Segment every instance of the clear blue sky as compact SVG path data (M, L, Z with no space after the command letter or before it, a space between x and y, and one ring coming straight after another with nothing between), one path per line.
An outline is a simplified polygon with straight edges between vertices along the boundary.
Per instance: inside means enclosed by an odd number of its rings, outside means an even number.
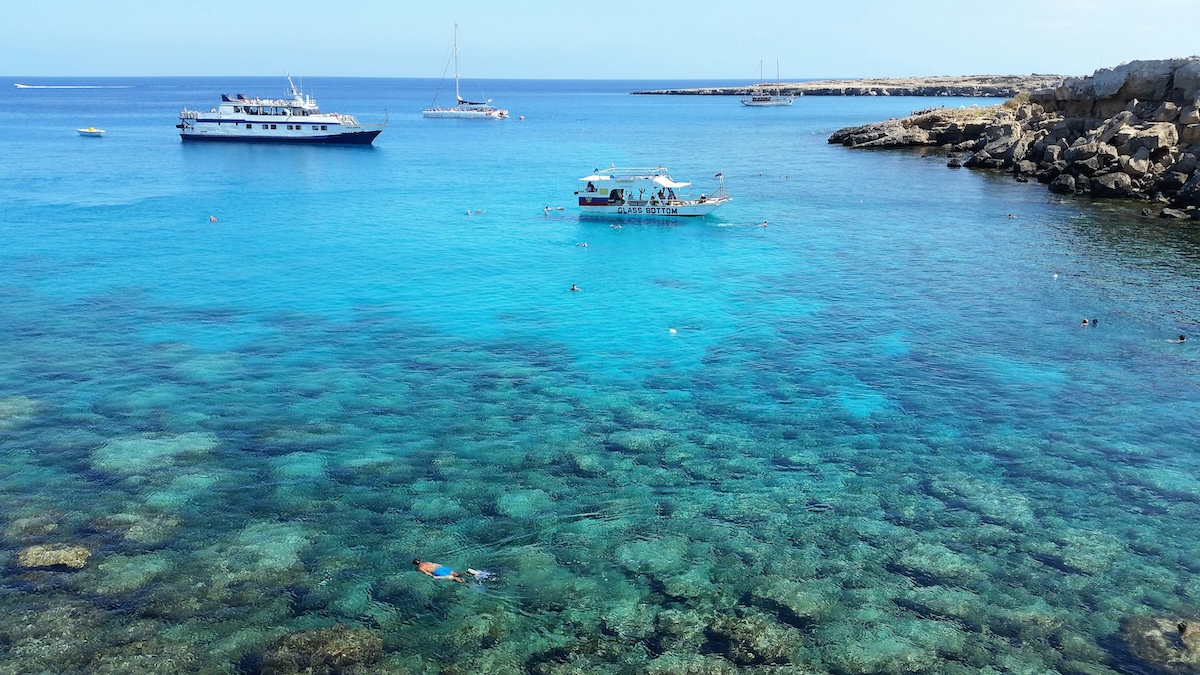
M1187 56L1200 50L1195 31L1200 24L1200 0L1017 0L981 3L968 0L861 0L857 2L809 2L801 0L699 0L595 3L541 0L426 2L410 0L208 0L204 2L155 0L39 0L7 3L0 25L0 76L56 76L273 75L287 70L300 76L440 77L458 22L463 73L473 78L679 79L755 80L760 59L771 72L778 59L784 79L843 77L1048 73L1074 75L1132 60Z

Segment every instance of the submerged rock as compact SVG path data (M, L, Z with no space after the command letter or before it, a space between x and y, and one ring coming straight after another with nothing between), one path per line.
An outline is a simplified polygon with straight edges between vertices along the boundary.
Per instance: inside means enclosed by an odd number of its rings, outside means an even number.
M262 655L257 672L268 674L283 674L300 673L318 675L341 673L348 667L375 664L382 655L383 639L376 631L337 624L331 627L297 633L286 636Z
M23 396L0 397L0 429L13 429L27 422L37 413L38 405L37 401Z
M91 555L88 549L79 545L34 545L21 550L18 555L18 566L26 568L52 568L63 567L77 570L85 567Z
M1200 674L1200 620L1140 616L1127 619L1123 622L1120 633L1121 639L1127 646L1132 656L1167 673L1182 675Z

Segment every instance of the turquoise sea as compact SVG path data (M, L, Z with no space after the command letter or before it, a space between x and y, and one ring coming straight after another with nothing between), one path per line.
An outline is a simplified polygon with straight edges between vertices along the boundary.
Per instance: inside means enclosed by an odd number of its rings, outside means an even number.
M391 123L371 148L182 144L174 128L180 108L211 108L221 94L280 95L283 78L0 80L0 626L0 673L370 672L389 673L1143 673L1120 638L1123 619L1194 615L1200 590L1200 347L1167 339L1200 333L1200 236L1190 227L1137 217L1137 206L1065 199L1007 176L948 169L936 153L852 151L825 143L831 131L936 105L988 105L996 100L802 97L790 108L746 109L729 97L631 97L627 92L675 82L485 81L480 88L513 116L502 123L421 119L437 81L321 78L303 82L324 108ZM578 178L609 165L666 165L674 176L711 190L720 171L735 201L701 221L581 221L571 203ZM412 558L497 573L485 583L439 582L412 570ZM80 569L23 565L32 546L90 553ZM111 89L14 89L13 83L130 85ZM108 131L101 140L76 135L88 125Z

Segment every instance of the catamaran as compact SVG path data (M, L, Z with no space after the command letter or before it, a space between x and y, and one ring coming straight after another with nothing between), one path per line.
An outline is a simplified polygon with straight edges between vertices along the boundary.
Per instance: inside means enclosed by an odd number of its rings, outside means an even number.
M688 189L691 182L679 182L672 179L666 168L619 168L612 166L606 170L578 179L586 184L586 189L575 191L582 216L623 217L694 217L707 215L732 199L725 191L721 172L715 175L720 181L720 186L711 193L704 193L695 198Z
M441 107L436 105L437 94L440 90L441 81L435 94L433 105L423 111L423 116L427 118L489 119L504 119L508 117L508 111L490 106L491 98L484 102L473 102L465 100L461 97L459 87L458 43L457 38L457 24L455 24L455 33L453 53L456 105L449 107Z
M185 108L180 115L179 129L182 140L226 141L325 144L371 144L387 124L363 125L352 115L336 113L321 113L313 97L302 94L287 75L290 99L248 98L241 94L232 97L222 93L220 105L206 113Z
M762 73L762 63L760 60L760 71L759 84L754 92L749 96L740 100L742 105L752 107L789 106L793 103L795 96L784 96L780 94L779 73L779 65L777 60L777 81L774 94L770 94L765 88Z

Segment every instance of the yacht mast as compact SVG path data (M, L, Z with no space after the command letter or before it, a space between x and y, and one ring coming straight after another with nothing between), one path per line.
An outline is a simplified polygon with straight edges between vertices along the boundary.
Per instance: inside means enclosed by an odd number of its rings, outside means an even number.
M455 65L456 106L457 105L461 104L462 100L459 90L459 70L458 57L457 34L457 24L454 25L454 48L453 52Z

